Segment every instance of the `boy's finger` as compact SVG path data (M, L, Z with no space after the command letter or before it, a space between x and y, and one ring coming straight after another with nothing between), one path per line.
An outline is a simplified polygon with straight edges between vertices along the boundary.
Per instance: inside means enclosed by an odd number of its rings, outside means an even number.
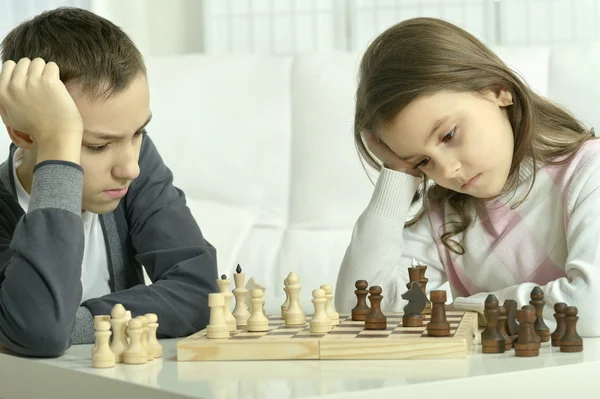
M0 89L7 87L8 84L12 78L14 70L16 66L15 62L11 60L7 60L2 66L2 70L0 72Z
M43 71L42 74L43 77L48 80L53 79L59 79L60 75L60 71L58 65L54 62L50 62L46 63Z
M46 65L45 61L43 59L39 58L35 58L31 63L29 67L28 74L29 78L33 77L37 78L41 77L42 74Z
M22 58L17 64L13 72L13 75L11 81L13 83L15 83L20 86L24 84L27 78L28 71L31 64L31 60L27 58Z

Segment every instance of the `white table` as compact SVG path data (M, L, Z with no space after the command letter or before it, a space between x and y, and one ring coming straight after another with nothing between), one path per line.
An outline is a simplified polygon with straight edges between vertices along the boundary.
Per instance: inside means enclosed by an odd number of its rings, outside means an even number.
M176 340L163 340L164 358L137 366L119 364L113 369L93 369L91 365L91 345L73 346L64 356L54 359L27 359L0 352L0 399L46 398L108 399L133 398L139 399L222 398L373 398L494 398L577 399L584 392L588 392L587 397L600 397L600 339L585 339L583 353L566 354L544 343L539 358L516 358L513 351L496 355L482 355L478 345L467 359L445 360L364 361L304 361L176 362Z

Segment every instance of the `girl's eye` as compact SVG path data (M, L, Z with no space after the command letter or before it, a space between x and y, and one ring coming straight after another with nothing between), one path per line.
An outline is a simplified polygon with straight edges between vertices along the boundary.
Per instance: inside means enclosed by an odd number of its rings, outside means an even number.
M456 127L453 128L453 129L442 138L442 142L444 143L448 141L454 137L456 131Z
M429 162L430 158L426 158L424 159L415 165L414 164L413 169L417 169L424 166Z

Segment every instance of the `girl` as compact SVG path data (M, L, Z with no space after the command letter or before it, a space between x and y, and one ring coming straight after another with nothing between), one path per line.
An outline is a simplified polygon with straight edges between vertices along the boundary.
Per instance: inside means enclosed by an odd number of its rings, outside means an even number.
M336 306L347 311L356 305L354 282L360 279L383 286L384 310L401 311L406 302L401 297L408 281L408 269L414 261L428 266L428 292L448 281L456 309L483 312L484 302L489 292L495 294L501 304L507 299L515 299L520 307L529 303L531 290L540 285L545 295L544 319L549 327L554 328L553 305L560 301L578 307L578 330L581 336L600 336L600 248L597 242L600 223L600 141L568 112L535 93L485 45L464 30L444 21L430 18L418 18L403 22L388 29L370 45L362 59L357 92L354 135L359 154L380 173L371 201L357 222L339 273L336 292ZM409 208L419 203L419 212L409 219Z

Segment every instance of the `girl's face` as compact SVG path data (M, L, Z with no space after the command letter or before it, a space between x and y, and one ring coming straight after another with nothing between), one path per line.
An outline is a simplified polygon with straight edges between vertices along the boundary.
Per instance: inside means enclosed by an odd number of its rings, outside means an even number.
M479 93L445 91L418 98L406 107L383 129L382 140L393 152L419 169L437 184L451 190L467 194L479 198L489 198L499 194L507 181L513 154L514 140L513 132L504 108L511 104L512 97L508 91Z

